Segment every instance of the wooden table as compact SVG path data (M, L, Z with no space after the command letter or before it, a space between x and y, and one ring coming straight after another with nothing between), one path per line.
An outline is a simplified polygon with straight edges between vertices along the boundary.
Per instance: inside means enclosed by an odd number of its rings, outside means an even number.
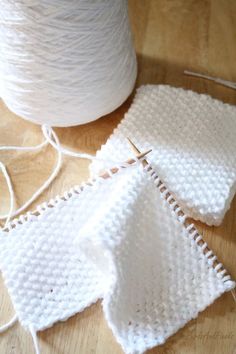
M157 84L167 84L206 93L225 102L236 104L236 92L211 82L189 77L183 75L184 68L205 73L236 82L236 0L130 0L130 14L138 58L139 70L137 86L148 83ZM154 354L195 354L203 352L209 354L236 354L236 308L231 293L227 293L176 334L169 339L166 344L147 352ZM42 354L121 354L122 350L115 340L104 319L100 303L97 303L80 314L73 317L64 323L59 323L39 334L40 345ZM48 176L54 164L55 152L48 148L42 153L27 153L15 152L1 153L0 159L7 165L12 177L19 205L28 198ZM78 127L56 130L62 142L68 147L87 152L93 153L104 143L124 114L132 101L132 96L121 107L111 114L93 123ZM197 223L209 245L215 252L236 280L236 197L233 202L220 227L210 227ZM42 141L42 135L39 127L22 120L17 117L1 103L0 110L0 144L33 145ZM62 170L54 183L37 201L31 208L63 191L87 178L88 174L88 161L65 158ZM31 336L24 331L18 323L0 337L0 354L29 354L34 353ZM0 314L1 323L5 323L14 313L6 290L1 280ZM2 176L0 177L1 212L8 210L8 193Z

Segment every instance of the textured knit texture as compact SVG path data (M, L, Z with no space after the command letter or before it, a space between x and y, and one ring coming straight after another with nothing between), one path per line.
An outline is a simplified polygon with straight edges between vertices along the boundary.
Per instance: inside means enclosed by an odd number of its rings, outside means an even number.
M153 166L157 169L160 176L175 196L185 213L210 225L218 225L222 220L236 191L236 107L225 104L206 95L162 85L158 86L148 85L140 88L129 110L122 121L108 140L106 144L97 152L97 156L105 160L111 156L116 159L123 160L129 153L130 147L125 138L129 137L142 151L149 148L154 149L149 159ZM106 165L95 161L91 165L91 173L96 173Z
M89 220L91 213L103 200L104 187L95 192L97 186L88 187L80 194L75 193L65 201L59 198L53 203L55 207L48 207L46 203L38 208L40 216L29 216L26 222L23 217L19 218L24 223L16 223L16 227L9 232L1 232L0 253L0 267L2 271L16 311L20 321L25 328L32 326L36 330L41 330L51 326L55 322L66 319L95 301L103 295L103 277L83 255L79 254L73 243L79 232L80 227Z
M79 194L75 193L76 188L68 194L66 201L50 202L54 207L43 206L40 210L41 216L28 216L29 221L15 222L16 227L9 232L1 234L0 253L0 261L2 270L17 313L21 322L26 328L31 327L38 330L51 326L55 322L66 318L81 310L99 298L103 298L104 314L117 340L127 354L142 353L149 348L162 343L171 335L184 325L224 292L233 288L235 283L222 270L219 274L212 266L213 258L205 256L202 249L193 239L193 235L184 227L182 218L178 218L157 187L159 179L143 169L142 165L138 164L117 173L107 180L99 178L92 186L88 186Z

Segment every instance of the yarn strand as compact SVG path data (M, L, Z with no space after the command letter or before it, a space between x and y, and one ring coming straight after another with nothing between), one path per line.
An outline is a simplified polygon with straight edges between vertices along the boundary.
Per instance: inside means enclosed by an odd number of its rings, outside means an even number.
M11 319L10 321L0 327L0 333L2 333L6 331L14 325L18 320L18 316L15 314Z
M23 205L13 212L14 198L14 194L12 186L9 175L8 175L4 165L0 165L8 185L9 192L10 196L10 204L11 206L8 214L2 215L0 215L0 220L6 220L4 227L5 228L10 219L18 215L22 212L34 202L49 186L59 173L62 163L62 153L60 150L60 143L58 138L54 131L51 128L50 133L52 136L51 141L53 138L56 144L59 148L57 151L58 156L56 165L53 171L49 177L42 185ZM45 142L41 143L41 147L47 145L45 144L49 142L46 139ZM31 147L28 149L32 150L36 147ZM17 151L20 148L16 147ZM9 149L13 148L13 147L9 147ZM26 150L25 147L24 150ZM38 148L39 144L37 147Z
M65 148L62 146L57 135L53 129L50 126L44 125L41 127L45 139L43 142L35 146L26 147L14 146L1 146L0 151L11 150L34 151L44 147L48 144L52 146L57 153L57 161L55 166L51 174L48 178L33 194L22 206L18 208L14 211L14 201L15 197L13 188L10 177L7 171L5 166L0 161L0 166L8 187L10 198L10 205L9 212L4 215L0 215L0 220L6 220L3 229L5 229L11 218L17 216L30 206L50 185L57 176L59 172L62 165L62 161L63 155L79 158L101 161L104 162L104 159L97 158L95 155L85 153L75 152ZM112 167L119 166L126 166L128 163L106 159L105 163L111 164Z
M55 150L65 155L73 157L91 160L101 161L104 162L104 159L101 159L94 155L86 153L72 151L63 147L63 146L52 139L52 131L55 137L56 133L52 130L52 128L46 125L43 125L42 128L43 133L46 140ZM118 161L107 159L106 158L106 162L112 165L112 166L116 165L120 165L121 163L122 162ZM57 141L59 142L59 140L57 137Z
M10 205L8 214L4 215L0 215L0 220L5 219L6 219L4 227L6 227L6 226L10 220L13 214L14 204L14 193L13 188L10 177L5 166L1 161L0 164L0 168L6 181L8 187L10 198Z
M224 86L234 89L236 89L236 84L235 82L227 81L229 80L224 80L220 78L215 77L211 77L211 76L194 72L186 70L184 72L185 75L193 76L206 79L212 81L213 81Z
M49 143L47 142L49 141L45 140L43 142L35 146L27 146L29 147L21 146L0 146L0 151L5 151L9 150L9 151L13 150L26 151L35 151L41 149Z
M35 330L31 325L29 328L29 332L30 331L32 337L35 350L35 354L40 354L39 344L38 341L37 334Z

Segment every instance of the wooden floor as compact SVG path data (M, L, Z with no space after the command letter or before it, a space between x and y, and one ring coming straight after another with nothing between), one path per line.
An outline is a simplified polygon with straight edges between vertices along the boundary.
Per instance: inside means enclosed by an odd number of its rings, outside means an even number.
M236 91L199 79L183 76L183 70L187 69L206 73L236 82L236 0L130 0L130 14L138 58L139 70L137 86L147 83L167 84L209 94L228 103L236 104ZM230 354L236 354L236 305L233 300L231 293L227 293L170 339L163 345L148 352L150 354ZM122 350L115 340L104 319L100 303L99 302L82 313L39 334L41 354L121 354ZM11 174L17 196L17 202L20 206L46 178L54 166L55 153L48 147L43 153L1 153L0 158L6 165ZM121 107L111 114L93 123L79 127L56 130L62 142L69 147L88 152L93 153L104 143L124 114L132 101L132 97ZM197 223L206 240L236 280L236 197L221 226L216 228ZM22 120L11 114L2 103L0 109L0 144L33 145L43 140L39 127ZM87 178L88 174L88 162L65 158L62 170L54 184L37 200L37 204L50 198ZM18 324L0 336L0 354L29 354L34 353L31 337ZM14 313L5 288L1 280L0 313L1 324L6 322ZM2 175L0 179L1 212L7 211L8 193Z

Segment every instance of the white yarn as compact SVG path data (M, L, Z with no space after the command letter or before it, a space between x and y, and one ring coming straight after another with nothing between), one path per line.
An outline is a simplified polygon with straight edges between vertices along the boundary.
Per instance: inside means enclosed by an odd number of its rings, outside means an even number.
M132 91L136 76L136 59L130 32L127 7L127 0L33 0L2 0L0 10L0 95L11 110L24 118L39 124L47 124L51 126L73 126L94 120L112 111L120 105Z
M4 164L0 160L0 168L6 181L8 187L10 198L10 205L9 210L7 214L0 215L0 220L6 220L3 229L7 228L7 226L11 218L17 216L30 206L49 186L52 182L57 176L59 172L62 165L62 159L63 155L79 158L94 160L101 163L105 163L113 167L126 167L131 165L126 162L121 162L113 160L107 158L106 161L95 156L90 154L84 153L75 152L65 148L61 145L58 137L53 129L48 126L44 125L41 127L45 139L43 142L35 146L24 147L18 146L0 146L0 151L9 150L34 151L44 147L49 144L56 150L57 154L57 161L55 166L51 174L47 179L33 194L22 206L18 208L14 211L14 198L15 200L14 192L10 177ZM134 156L133 159L137 159Z
M230 88L235 89L236 89L236 82L233 82L226 80L221 79L221 78L209 76L209 75L198 73L186 70L184 72L185 75L193 76L206 79L217 83Z
M0 333L2 333L6 331L14 325L18 320L18 316L16 314L9 320L10 321L0 327Z
M30 325L29 330L30 332L32 337L35 351L35 354L40 354L39 344L38 341L37 334L32 325L31 327Z
M0 215L0 220L2 219L6 219L4 228L6 226L10 220L13 213L14 205L14 193L10 177L5 166L1 161L0 163L0 168L6 181L8 187L10 198L10 203L9 210L8 214L4 215Z
M9 211L7 214L1 215L0 213L0 220L4 220L6 219L4 227L4 229L9 222L12 216L15 216L26 209L49 185L51 183L58 173L61 166L61 161L59 161L52 174L43 185L40 189L40 193L36 195L36 193L20 208L18 208L13 214L14 206L14 192L12 184L11 179L4 164L0 161L0 168L7 184L10 197L10 204ZM13 150L22 151L34 151L38 150L42 148L48 144L48 140L44 140L43 142L35 146L24 147L20 146L0 146L0 151L15 151Z

